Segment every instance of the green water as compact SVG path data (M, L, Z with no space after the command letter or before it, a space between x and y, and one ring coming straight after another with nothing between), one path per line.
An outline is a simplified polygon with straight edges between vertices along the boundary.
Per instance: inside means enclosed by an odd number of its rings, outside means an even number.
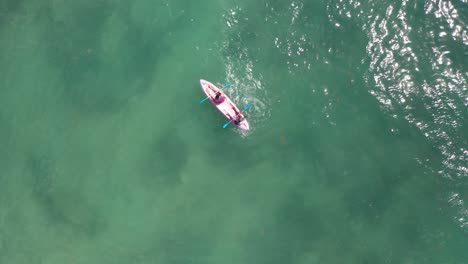
M267 264L360 263L468 263L468 140L467 35L468 7L466 1L379 1L372 3L353 1L265 1L181 1L140 0L136 1L25 1L0 0L0 263L16 264L23 263L117 263L263 263ZM234 85L225 92L242 108L250 102L255 106L247 113L252 130L244 134L232 126L222 130L225 119L209 102L199 105L203 95L198 79L206 79L222 87L227 81Z

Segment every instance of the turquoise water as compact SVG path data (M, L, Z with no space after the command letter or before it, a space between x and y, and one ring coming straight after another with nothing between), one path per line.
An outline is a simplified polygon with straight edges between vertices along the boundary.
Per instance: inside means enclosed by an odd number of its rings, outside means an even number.
M159 1L155 0L125 1L24 1L2 0L0 10L0 263L165 263L286 263L297 264L330 263L468 263L468 72L468 4L465 0L389 1L246 1ZM254 104L247 114L253 130L244 134L232 126L222 130L225 119L210 103L198 104L204 98L198 79L206 79L218 85L234 84L225 91L241 108L250 103Z

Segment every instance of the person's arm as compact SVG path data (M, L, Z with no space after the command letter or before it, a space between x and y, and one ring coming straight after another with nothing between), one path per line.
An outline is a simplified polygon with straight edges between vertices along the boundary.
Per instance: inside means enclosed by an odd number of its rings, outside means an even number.
M231 103L231 108L232 108L236 115L236 116L240 114L239 113L233 105Z

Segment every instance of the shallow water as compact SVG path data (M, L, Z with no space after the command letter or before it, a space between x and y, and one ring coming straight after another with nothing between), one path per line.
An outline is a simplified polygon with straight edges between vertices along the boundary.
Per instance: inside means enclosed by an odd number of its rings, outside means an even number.
M341 1L173 1L76 1L0 1L0 263L394 263L467 263L468 193L468 93L467 78L468 36L467 1L381 1L375 2ZM231 127L222 129L225 119L209 104L197 103L204 97L198 79L206 79L220 86L231 82L226 94L242 108L250 102L255 106L247 112L253 130L245 134Z

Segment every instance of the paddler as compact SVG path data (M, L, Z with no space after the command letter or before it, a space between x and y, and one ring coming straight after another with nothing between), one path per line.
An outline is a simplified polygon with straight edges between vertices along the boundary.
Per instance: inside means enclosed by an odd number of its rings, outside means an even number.
M214 101L216 104L222 104L220 103L224 102L225 98L226 97L222 96L221 92L217 91L215 96Z
M241 117L240 116L236 116L236 119L232 122L236 125L239 125L241 121Z
M239 125L244 118L245 118L244 115L237 111L235 107L233 105L232 108L234 110L235 114L236 114L234 118L232 118L232 120L235 125Z

